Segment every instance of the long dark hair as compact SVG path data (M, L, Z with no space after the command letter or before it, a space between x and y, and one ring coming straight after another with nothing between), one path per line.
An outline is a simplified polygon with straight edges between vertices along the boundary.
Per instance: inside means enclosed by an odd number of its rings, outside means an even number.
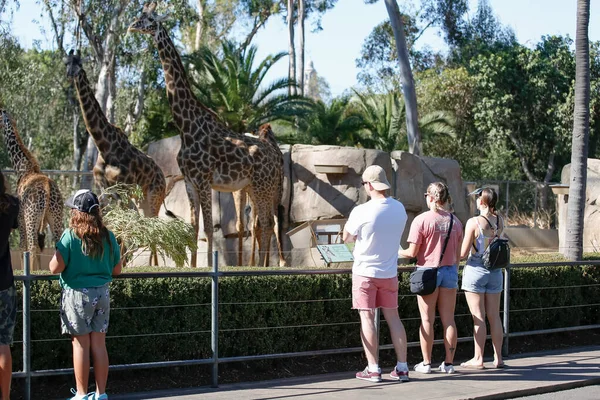
M11 198L12 197L7 194L6 193L6 186L5 179L3 174L0 169L0 213L5 213L9 210L8 209L11 204Z
M103 239L106 239L112 253L112 245L109 234L108 229L104 226L100 210L96 207L91 213L86 213L75 209L71 209L71 216L69 226L73 231L82 241L82 253L96 259L102 257L104 249L103 246Z

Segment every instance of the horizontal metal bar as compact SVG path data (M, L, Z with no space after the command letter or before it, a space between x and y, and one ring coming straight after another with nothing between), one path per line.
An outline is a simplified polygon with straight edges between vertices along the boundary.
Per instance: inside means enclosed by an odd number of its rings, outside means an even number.
M521 332L512 332L508 334L508 337L516 337L534 335L543 334L558 333L583 330L600 329L600 323L595 325L589 325L569 327L558 328L538 330Z

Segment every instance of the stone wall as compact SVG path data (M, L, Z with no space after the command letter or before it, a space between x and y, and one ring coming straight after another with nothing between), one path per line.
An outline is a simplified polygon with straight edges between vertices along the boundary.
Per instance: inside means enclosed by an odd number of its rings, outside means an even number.
M587 163L586 199L585 201L583 243L583 252L595 252L600 250L600 209L600 160L588 158ZM566 245L566 235L567 217L569 205L568 194L557 194L557 201L558 230L559 244L559 251L564 254ZM561 176L561 183L565 185L570 185L570 164L568 164L562 169Z
M424 157L418 157L403 151L395 151L391 155L383 151L339 146L281 145L284 156L284 189L283 204L285 211L283 227L286 232L302 223L314 220L347 218L353 207L366 201L366 195L360 186L362 172L367 166L375 164L382 166L388 173L388 177L393 186L391 194L404 204L409 215L409 222L426 207L423 194L430 182L443 181L449 185L456 215L464 223L468 217L468 208L458 163L453 160ZM220 251L220 265L234 265L236 261L237 238L235 227L235 212L231 193L213 193L214 250ZM147 152L164 171L168 181L181 173L175 161L180 147L179 135L152 143ZM190 222L189 204L185 190L184 181L177 182L165 201L169 210ZM322 265L319 254L309 249L292 249L290 239L284 234L284 248L289 265ZM319 173L314 165L346 166L347 171L343 173ZM198 261L199 266L205 265L206 242L200 240ZM251 238L244 241L244 262L248 262ZM276 265L277 261L275 243L273 238L271 264ZM408 235L408 225L404 237ZM201 227L199 237L203 236Z

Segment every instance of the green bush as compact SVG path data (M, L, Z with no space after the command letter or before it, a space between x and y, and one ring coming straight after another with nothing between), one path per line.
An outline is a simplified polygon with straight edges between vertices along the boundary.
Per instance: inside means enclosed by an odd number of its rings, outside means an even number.
M220 277L219 282L219 330L219 357L225 357L356 347L361 347L358 314L351 309L351 276L341 275ZM207 358L211 357L211 305L211 278L116 279L111 285L111 321L107 343L112 364ZM511 303L510 330L514 332L600 323L599 306L582 306L596 303L600 295L600 274L597 267L541 267L537 268L513 268L511 279ZM37 281L32 283L32 366L33 370L71 367L71 351L69 337L60 335L59 307L60 287L56 281ZM419 314L415 297L409 293L407 272L401 272L399 311L406 328L409 341L418 341ZM472 335L472 322L464 296L459 292L456 311L459 338ZM21 343L16 343L13 349L15 369L21 369ZM386 325L382 320L382 343L391 343ZM20 340L22 336L20 312L14 339ZM439 321L436 325L436 339L442 336ZM18 284L19 294L23 284Z

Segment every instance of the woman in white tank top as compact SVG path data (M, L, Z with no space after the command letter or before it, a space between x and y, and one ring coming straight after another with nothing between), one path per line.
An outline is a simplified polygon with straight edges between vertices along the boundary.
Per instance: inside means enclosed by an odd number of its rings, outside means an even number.
M475 191L477 208L480 212L479 216L475 216L467 221L464 237L461 249L461 259L468 257L465 268L463 269L462 286L474 323L474 331L475 353L472 359L461 364L462 368L477 369L484 369L483 356L485 341L487 335L485 319L486 315L490 325L494 355L493 368L500 368L504 366L501 352L503 337L503 329L500 317L500 301L503 288L503 274L502 269L489 270L484 267L482 255L492 238L501 235L504 225L502 219L496 212L497 195L492 188L483 188Z

